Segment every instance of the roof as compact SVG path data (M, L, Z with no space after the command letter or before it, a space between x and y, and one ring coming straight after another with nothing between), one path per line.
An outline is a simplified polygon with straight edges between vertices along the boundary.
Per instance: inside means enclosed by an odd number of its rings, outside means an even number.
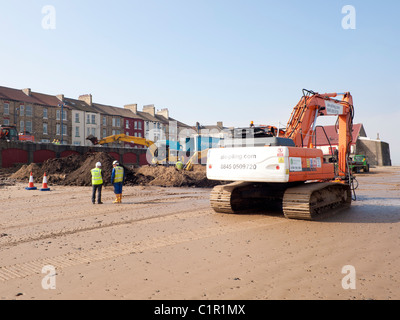
M338 145L339 143L339 136L337 131L337 127L334 125L330 126L323 126L324 130L320 127L316 127L316 136L317 140L316 142L316 146L321 146ZM360 136L365 136L365 131L363 127L363 124L354 124L353 127L352 140L352 144L355 144L357 140ZM304 142L304 145L308 144L309 139L307 137ZM329 142L328 143L327 137L329 138ZM325 134L324 132L325 129Z
M143 118L139 114L135 114L134 112L129 109L111 106L99 104L97 103L93 103L93 105L94 109L103 114L108 114L106 115L125 117L123 118L139 119L143 120Z
M63 102L56 97L56 96L39 93L35 92L31 92L31 97L35 99L40 102L39 104L43 105L52 106L56 107L62 103Z
M97 111L96 111L85 102L80 100L69 98L64 98L64 103L69 107L76 110L87 112L97 113Z
M31 96L26 95L22 90L15 89L11 88L3 87L0 86L0 96L4 99L8 100L12 100L20 102L24 102L34 104L38 104L43 105L43 102L42 102Z

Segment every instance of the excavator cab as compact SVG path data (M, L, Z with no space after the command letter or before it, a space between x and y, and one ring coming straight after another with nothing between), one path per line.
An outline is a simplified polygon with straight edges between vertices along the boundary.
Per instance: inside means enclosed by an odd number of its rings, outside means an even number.
M17 141L19 140L18 135L18 133L15 126L6 126L2 125L4 126L0 126L0 139L2 140Z

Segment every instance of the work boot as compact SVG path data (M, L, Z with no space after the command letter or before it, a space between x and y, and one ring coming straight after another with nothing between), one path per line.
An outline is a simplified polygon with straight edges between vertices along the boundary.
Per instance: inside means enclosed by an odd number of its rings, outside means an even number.
M122 203L122 194L119 194L119 203Z
M119 203L119 196L120 195L116 194L116 198L114 202L113 203L115 204Z

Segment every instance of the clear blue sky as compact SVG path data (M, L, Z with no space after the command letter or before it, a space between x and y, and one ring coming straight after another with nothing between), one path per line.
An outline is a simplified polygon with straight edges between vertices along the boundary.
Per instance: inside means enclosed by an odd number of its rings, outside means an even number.
M18 88L30 87L34 91L77 98L81 94L92 93L95 102L119 106L130 103L155 104L158 109L168 107L172 117L191 125L198 121L203 124L212 124L222 120L226 126L246 126L252 120L258 123L286 123L294 106L301 97L301 90L305 88L320 92L338 92L349 91L353 94L356 113L355 121L364 123L368 135L374 139L379 131L381 139L391 144L393 162L400 166L400 146L397 129L400 121L400 99L396 96L400 91L400 1L352 0L348 1L296 0L271 1L267 0L166 0L92 1L30 0L8 1L0 0L0 28L1 36L0 65L0 85ZM351 4L356 10L356 30L342 29L342 8ZM42 28L44 5L53 5L56 11L56 30L46 30Z

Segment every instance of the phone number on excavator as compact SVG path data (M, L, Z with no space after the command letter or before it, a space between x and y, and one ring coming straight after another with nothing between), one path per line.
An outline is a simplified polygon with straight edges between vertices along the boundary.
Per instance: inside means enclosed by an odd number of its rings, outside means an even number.
M221 169L238 170L255 170L257 169L257 165L253 164L221 164Z

